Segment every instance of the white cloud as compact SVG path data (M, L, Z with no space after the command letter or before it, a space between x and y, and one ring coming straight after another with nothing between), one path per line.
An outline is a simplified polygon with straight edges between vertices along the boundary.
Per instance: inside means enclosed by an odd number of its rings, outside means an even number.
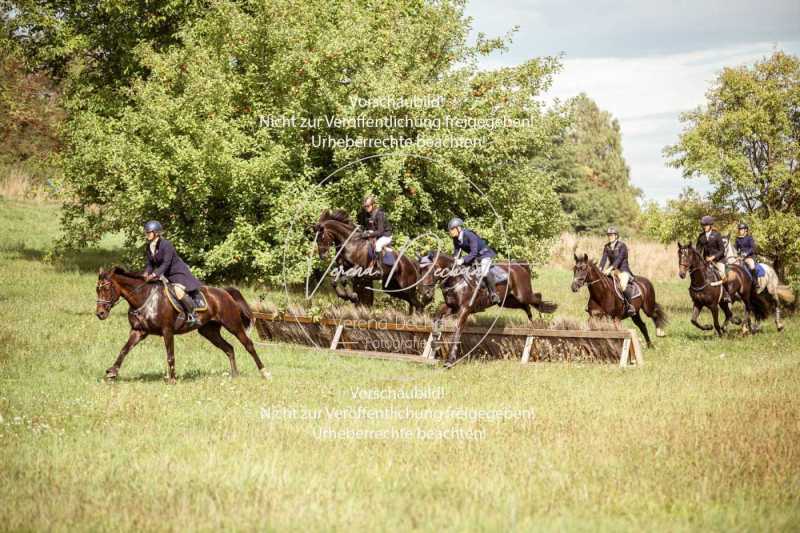
M723 67L751 63L772 53L774 46L771 42L688 53L649 57L596 58L565 59L563 72L558 75L548 97L565 99L585 91L601 108L610 112L619 120L623 137L624 154L629 164L633 183L643 189L647 198L663 202L667 198L676 196L687 183L681 176L680 170L665 167L662 151L665 146L676 142L681 127L679 114L704 104L706 91ZM690 184L700 190L708 187L704 181L692 180ZM786 44L783 49L800 49L800 41Z

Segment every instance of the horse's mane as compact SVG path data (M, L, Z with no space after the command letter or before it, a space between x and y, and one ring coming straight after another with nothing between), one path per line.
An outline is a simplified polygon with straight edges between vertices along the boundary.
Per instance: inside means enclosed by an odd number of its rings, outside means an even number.
M325 210L321 215L318 221L320 224L329 221L335 221L349 225L353 225L349 215L346 211L339 209L332 210Z
M113 274L131 278L143 280L144 278L144 272L135 272L127 270L124 266L115 265L109 272Z

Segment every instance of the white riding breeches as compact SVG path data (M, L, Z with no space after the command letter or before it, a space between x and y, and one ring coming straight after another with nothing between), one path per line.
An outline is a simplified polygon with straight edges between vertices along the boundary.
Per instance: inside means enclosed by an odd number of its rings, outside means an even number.
M721 280L724 280L726 276L725 266L725 262L713 262L714 266L719 274Z
M628 285L631 276L630 273L623 271L618 271L618 277L620 285L620 289L623 293L625 291Z
M492 264L492 257L487 257L480 260L480 274L481 278L485 277L488 273L491 268Z
M380 253L385 246L389 245L392 241L392 236L382 236L377 238L375 242L375 249L376 253Z

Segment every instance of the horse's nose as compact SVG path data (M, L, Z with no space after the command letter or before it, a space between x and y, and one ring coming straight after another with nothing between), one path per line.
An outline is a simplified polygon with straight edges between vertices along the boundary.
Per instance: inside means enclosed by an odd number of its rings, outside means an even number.
M579 289L574 282L571 284L571 288L572 292L578 292Z
M96 313L97 319L98 317L101 321L102 320L106 318L105 312L103 311L97 311Z
M686 275L685 271L680 271L679 274L680 278L683 279L684 279Z

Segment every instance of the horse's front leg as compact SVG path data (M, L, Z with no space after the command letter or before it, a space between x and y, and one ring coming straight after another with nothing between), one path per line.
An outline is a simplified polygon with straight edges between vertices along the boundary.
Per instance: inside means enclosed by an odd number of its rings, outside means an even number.
M724 331L719 322L719 309L718 305L714 304L710 308L713 320L714 328L716 331L718 336L722 338Z
M107 369L105 375L107 379L112 380L117 377L119 369L123 363L124 360L129 351L137 344L148 336L148 333L143 331L132 329L129 334L129 338L123 347L113 365Z
M701 307L696 304L693 307L691 323L701 330L706 331L713 329L711 325L704 325L699 323L698 319L701 311Z
M167 379L169 384L175 384L176 381L174 350L174 335L172 329L166 328L162 330L166 351L168 371L168 375Z
M445 366L449 368L456 364L460 347L460 340L462 335L462 331L470 313L469 307L460 310L451 342L450 352Z

